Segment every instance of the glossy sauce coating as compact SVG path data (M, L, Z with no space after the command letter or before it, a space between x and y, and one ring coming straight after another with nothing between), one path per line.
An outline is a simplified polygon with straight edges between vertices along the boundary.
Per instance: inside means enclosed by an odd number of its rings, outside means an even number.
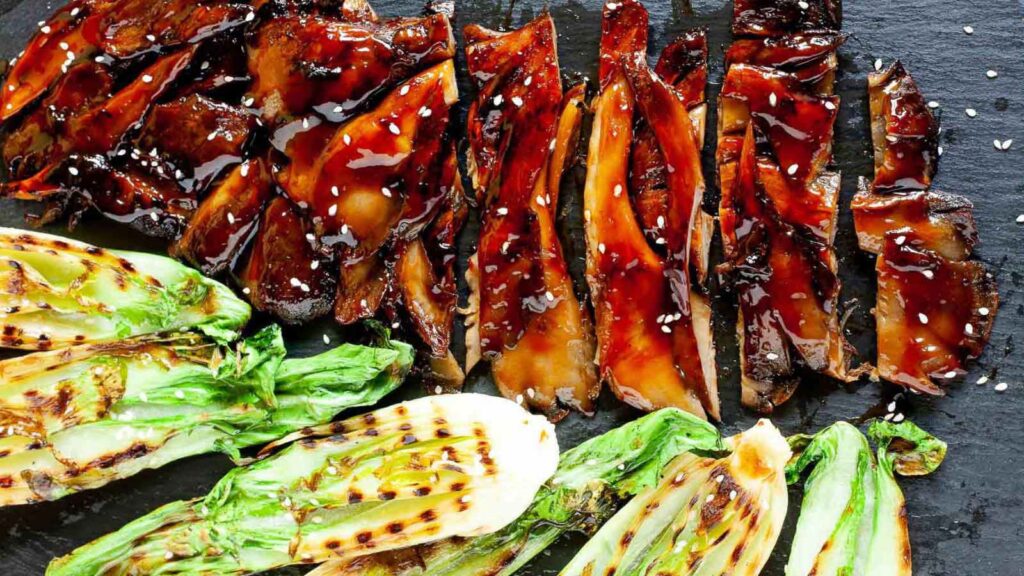
M472 176L478 197L484 202L480 243L468 276L476 309L467 322L467 347L470 351L467 367L482 356L491 361L495 380L502 394L546 413L552 419L562 418L569 408L592 414L599 389L593 362L594 342L586 310L576 297L555 225L561 176L576 146L582 117L583 85L563 94L556 53L554 22L546 14L516 31L500 33L474 26L466 28L468 69L478 85L478 93L470 108L468 124Z
M657 74L645 66L647 12L637 1L605 6L601 54L602 86L595 100L584 201L588 251L587 275L595 308L600 376L622 400L646 411L672 405L702 416L718 417L717 389L710 331L710 313L705 296L694 287L690 264L700 261L693 249L694 237L702 233L700 205L704 189L698 139L703 120L699 100L702 96L703 38L692 34L668 46ZM643 213L657 228L657 237L649 242L643 230ZM678 83L683 90L676 92L667 82Z
M858 372L849 370L851 348L842 335L838 312L840 289L833 243L837 218L840 176L831 171L833 128L840 104L833 87L838 59L835 52L846 38L837 32L841 16L838 3L812 2L805 10L790 2L743 1L735 4L733 33L754 36L738 39L726 52L727 69L719 104L719 147L717 156L722 197L719 213L727 262L718 269L738 295L740 311L737 329L741 344L743 404L762 412L770 412L795 392L801 366L846 381L856 379Z
M422 340L432 361L441 360L450 381L462 381L447 352L455 306L454 239L466 215L448 126L449 108L457 98L453 69L454 43L448 16L430 7L424 16L381 21L364 0L329 3L316 1L200 2L182 0L84 0L72 3L45 23L13 66L0 97L6 138L2 152L14 180L3 185L3 195L45 202L37 222L48 222L69 214L72 224L92 211L172 242L171 252L209 273L234 277L255 307L297 324L334 310L338 320L346 323L382 313L396 331L405 328Z
M875 179L871 184L864 180L852 204L860 248L878 255L876 266L878 286L875 314L878 336L877 373L882 379L920 393L943 396L946 386L965 375L968 361L979 356L988 342L999 303L996 281L983 263L969 260L979 239L973 217L973 205L966 198L929 189L937 168L939 123L927 106L924 95L899 61L886 70L868 77L873 140L875 147Z

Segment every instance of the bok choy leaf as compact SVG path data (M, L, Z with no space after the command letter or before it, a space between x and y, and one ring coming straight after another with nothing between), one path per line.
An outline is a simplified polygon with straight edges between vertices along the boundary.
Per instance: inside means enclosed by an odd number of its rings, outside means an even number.
M0 227L0 347L43 350L90 342L101 342L176 330L194 329L222 343L232 341L250 318L251 308L225 286L170 258L149 254L107 250L76 241L46 234Z
M839 422L812 436L795 436L789 442L799 456L786 468L789 479L793 484L806 474L803 502L786 570L786 576L843 576L864 574L874 576L910 576L912 565L904 498L893 474L922 475L934 471L944 458L947 445L909 422L895 423L879 421L871 426L869 434L878 445L877 460L867 440L851 423Z
M195 334L141 337L123 341L83 345L26 355L0 362L0 506L55 499L193 455L220 450L238 459L238 449L270 441L296 430L325 422L346 408L373 404L399 385L412 364L413 352L410 346L393 341L378 348L346 344L312 358L284 360L285 350L279 327L271 326L232 347L221 346Z
M542 417L531 415L513 402L496 397L466 394L426 397L299 433L278 454L228 473L205 498L170 504L53 562L47 571L48 576L163 574L250 574L285 565L318 563L333 558L351 558L456 536L471 537L500 530L523 512L558 465L558 449L553 426Z
M752 428L727 440L730 455L717 458L691 453L681 455L668 466L660 483L636 496L608 521L561 572L561 576L585 576L596 575L637 576L668 574L679 576L756 576L766 563L781 530L788 504L784 469L791 453L786 441L766 419Z
M717 430L704 420L677 409L666 408L594 438L564 453L552 479L541 488L529 509L513 523L497 533L466 540L448 540L407 550L324 564L311 575L356 576L508 576L520 569L564 534L571 532L592 532L613 514L622 500L657 484L665 466L680 454L689 452L716 453L725 449Z

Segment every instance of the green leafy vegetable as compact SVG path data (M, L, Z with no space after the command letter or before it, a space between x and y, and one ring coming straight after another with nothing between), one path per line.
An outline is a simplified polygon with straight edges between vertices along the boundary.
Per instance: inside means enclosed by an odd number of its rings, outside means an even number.
M718 459L691 453L681 455L668 466L660 483L638 495L609 520L562 571L561 576L587 576L591 575L642 576L656 574L670 574L680 576L756 576L766 563L781 530L787 508L787 494L784 467L791 454L785 440L768 421L762 420L754 427L728 440L731 454Z
M326 422L345 408L373 404L399 385L412 363L412 348L394 341L382 347L344 345L311 358L284 360L285 351L279 327L269 327L229 349L193 333L164 337L148 336L110 343L88 344L0 361L0 506L59 498L189 456L219 450L238 458L238 448L271 441L301 428Z
M102 342L174 330L195 329L222 343L232 341L250 318L251 308L224 286L169 258L148 254L107 250L57 236L0 227L0 323L3 327L0 346L27 349L49 349L87 342Z
M796 436L789 441L800 454L786 469L790 483L796 483L810 469L804 484L804 498L786 571L786 576L843 576L861 574L876 576L909 576L911 572L911 554L904 499L894 477L894 470L904 475L928 474L938 467L945 455L946 445L911 423L874 422L868 433L879 446L876 461L866 438L852 425L840 421L813 436Z
M651 414L592 439L564 453L554 476L539 492L528 510L514 522L499 532L467 540L450 540L405 551L371 556L352 561L323 564L313 575L411 576L505 576L513 574L565 533L576 531L591 532L613 514L621 500L657 484L665 465L680 454L692 451L717 452L725 449L717 430L705 421L679 410L668 408Z
M501 529L525 510L544 481L556 470L558 450L552 425L514 403L497 397L466 394L423 398L303 432L300 439L269 458L231 472L204 498L170 504L51 563L48 576L163 574L248 574L290 564L322 562L330 558L350 558L456 536L475 536Z

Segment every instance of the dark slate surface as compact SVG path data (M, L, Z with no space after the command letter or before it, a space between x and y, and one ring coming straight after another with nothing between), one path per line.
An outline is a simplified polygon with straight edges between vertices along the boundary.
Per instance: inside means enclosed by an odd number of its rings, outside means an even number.
M1024 574L1024 455L1024 425L1017 408L1024 394L1024 362L1015 352L1015 340L1024 337L1024 299L1020 298L1024 228L1014 220L1024 209L1024 19L1016 0L966 2L957 0L857 0L848 2L844 27L853 37L841 51L840 88L843 102L837 128L836 161L844 176L838 245L846 308L853 311L846 329L864 359L873 358L873 322L870 316L874 288L872 260L856 251L849 205L857 176L871 174L864 79L876 60L902 58L942 114L944 150L937 187L968 196L974 203L983 241L978 254L998 275L1003 303L989 351L946 399L901 401L900 411L949 442L949 459L934 477L905 481L917 574L936 576L1014 576ZM169 501L203 494L230 466L226 458L215 455L182 462L55 503L0 511L0 575L39 575L50 560ZM773 417L785 434L816 430L838 419L855 419L886 404L895 392L867 382L843 391L829 382L807 379L798 396ZM700 25L709 28L712 50L710 97L716 97L722 74L720 47L729 43L729 5L720 0L699 0L691 7L662 0L648 0L652 25L652 55L683 29ZM594 74L601 5L595 0L558 0L549 5L559 28L562 71L571 79ZM735 314L728 300L719 298L716 307L724 433L732 433L752 424L756 417L740 408L733 324ZM0 57L15 56L34 28L59 2L0 0ZM492 26L525 22L545 7L541 0L520 1L512 7L483 0L461 0L457 26L476 21ZM563 449L637 416L606 396L596 419L570 417L558 427ZM94 218L71 234L104 246L161 251L162 246ZM579 167L564 193L564 242L577 273L581 270L583 253L579 214ZM301 356L322 350L321 332L337 333L327 322L288 332L289 348ZM554 574L580 543L572 540L553 548L524 574ZM765 574L781 576L799 495L795 493L788 527ZM419 7L417 0L378 0L373 3L382 15L415 14ZM20 226L26 205L0 201L0 224ZM493 390L484 370L477 369L468 380L469 390ZM470 225L463 236L463 256L470 254L477 229ZM708 134L706 173L712 175L713 129ZM1008 151L995 150L993 139L1016 141ZM1008 382L1009 390L999 395L992 389L996 382ZM717 190L710 190L708 206L717 204ZM418 386L409 384L403 394L419 394ZM970 120L963 110L977 108L978 117ZM982 374L991 377L987 385L974 384ZM998 71L998 79L985 78L989 68ZM974 35L965 34L963 26L973 25ZM463 76L463 94L471 94Z

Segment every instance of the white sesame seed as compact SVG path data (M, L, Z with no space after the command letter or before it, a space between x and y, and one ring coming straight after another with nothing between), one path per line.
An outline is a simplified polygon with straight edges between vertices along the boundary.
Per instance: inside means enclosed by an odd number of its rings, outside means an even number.
M977 116L977 112L976 109L970 108L966 108L965 112L968 117L973 118Z
M883 61L879 58L874 61L874 67L876 71L880 71L883 65Z
M144 83L150 83L154 80L152 76L148 74L144 74L141 78Z
M400 129L396 124L392 123L390 123L388 128L391 133L395 135L400 135Z
M531 387L526 389L526 393L527 391L527 396L532 399L535 398L536 394L535 389Z
M944 376L948 379L952 379L956 377L957 376L957 372L953 370L949 370L951 371L946 372Z
M787 169L787 173L790 175L795 175L799 168L800 167L796 164L791 164Z
M998 72L995 70L991 69L986 72L986 76L990 79L994 79L998 77Z
M829 101L825 101L824 105L826 109L832 111L836 109L836 105L833 102Z
M616 184L614 188L613 195L616 197L620 197L622 193L623 188L621 184Z
M897 423L901 422L905 419L905 415L901 413L895 415L892 419L893 422Z
M398 93L403 96L407 94L411 88L407 85L403 85Z
M545 298L550 302L554 302L555 298L554 294L550 291L546 291L545 294Z
M233 213L229 212L228 211L227 216L228 223L232 225L236 223L236 219Z
M999 382L993 389L997 392L1003 392L1007 390L1008 386L1009 385L1005 382Z
M51 30L50 26L46 25L45 25L40 28L40 32L44 34L48 34L52 31Z
M923 270L922 273L927 279L933 279L934 277L934 272L930 270Z
M300 286L301 282L298 278L294 277L290 278L289 282L292 287L296 287Z
M978 313L982 316L988 316L989 312L990 312L988 308L986 307L983 307L979 308Z
M990 379L986 376L983 376L979 377L976 383L979 385L983 385L987 383Z
M973 335L974 331L973 326L971 323L967 323L964 328L965 334L969 335Z
M535 200L537 204L541 206L545 206L546 204L545 198L542 196L538 195Z
M317 270L319 267L320 263L318 260L314 260L310 262L310 269L313 270Z
M245 294L248 295L251 293L251 289L248 287L243 287L242 291L244 295Z
M503 216L508 214L509 212L508 208L504 207L500 207L496 209L496 213L499 215Z
M181 390L177 390L174 392L174 396L179 399L183 399L184 397L184 392Z
M918 316L919 321L923 324L928 324L929 320L927 316L923 313L919 313Z
M897 407L897 403L895 401L891 402L887 405L887 412L891 413L895 412L895 411Z
M777 97L776 93L772 92L771 92L769 96L769 102L770 106L775 107L777 104Z
M1001 149L1005 151L1005 150L1009 150L1013 143L1013 139L1007 139L1002 141L1001 145Z
M492 100L492 101L495 106L499 106L502 104L503 100L503 96L501 94L495 95Z
M520 97L516 96L515 96L511 98L511 102L517 107L522 107L523 105L523 101Z
M1016 223L1020 224L1024 224L1024 214L1019 214L1016 219Z
M896 245L901 246L905 243L906 239L905 235L901 235L896 238L895 239L894 241Z
M672 332L672 328L666 325L662 325L661 328L662 332L667 334L671 334Z
M175 556L173 552L169 551L168 551L164 554L164 558L167 560L172 560L174 557Z
M766 356L767 360L772 361L773 361L779 358L778 354L771 352L770 352L766 354Z
M529 76L524 80L524 86L528 87L531 85L532 81L532 76L533 75Z
M524 399L523 395L519 394L520 395L516 395L515 400L516 403L521 405L524 401Z
M436 394L440 394L443 392L443 388L439 385L437 385L436 387L435 385L434 392Z
M964 33L968 35L972 35L974 33L974 29L973 27L969 25L965 25L963 28Z
M255 19L255 13L253 12L248 12L244 20L249 23Z
M329 345L331 341L330 337L326 334L323 334L322 337L323 341L325 345Z
M736 499L738 495L736 490L731 490L729 494L729 498L731 502L732 501Z
M249 170L249 164L250 163L246 162L241 165L240 172L240 174L243 178L248 176Z
M603 243L599 243L598 245L598 249L601 254L604 254L606 251L606 245Z
M932 109L936 109L940 106L939 102L933 100L928 102L928 107Z
M390 189L386 186L381 188L381 192L385 197L390 198L392 197L392 193Z
M706 502L709 503L710 503L714 500L715 496L714 494L708 494L706 498Z
M71 175L75 176L79 175L79 170L74 167L70 167L69 166L68 171Z
M798 5L802 10L806 10L809 8L809 4L805 1L803 0L798 1Z
M329 207L328 211L328 215L334 217L337 213L337 204L333 204Z

